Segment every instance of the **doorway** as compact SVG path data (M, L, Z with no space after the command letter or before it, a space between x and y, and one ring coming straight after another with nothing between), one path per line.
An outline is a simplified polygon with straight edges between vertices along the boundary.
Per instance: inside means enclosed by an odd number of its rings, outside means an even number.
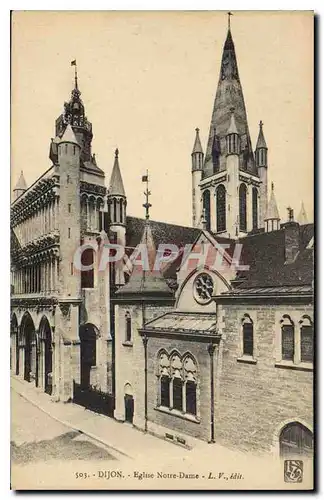
M133 423L134 411L134 400L132 387L128 382L126 385L125 383L124 394L125 415L125 421L131 423Z

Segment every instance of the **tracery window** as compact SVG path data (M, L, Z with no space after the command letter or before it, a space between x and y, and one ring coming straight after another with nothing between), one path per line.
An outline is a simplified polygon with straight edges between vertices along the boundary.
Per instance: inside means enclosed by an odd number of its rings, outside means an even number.
M202 304L206 304L211 301L214 288L214 283L212 277L207 273L201 273L195 278L194 285L194 296L197 301Z
M177 352L170 355L164 351L158 356L158 407L162 407L170 411L174 410L188 415L197 416L197 375L198 371L196 362L191 355L187 354L181 357Z
M240 186L239 191L239 222L240 230L242 231L246 231L247 229L247 213L246 206L247 190L246 185L242 183Z
M206 220L206 228L209 232L210 228L210 192L209 190L205 190L203 193L203 207Z

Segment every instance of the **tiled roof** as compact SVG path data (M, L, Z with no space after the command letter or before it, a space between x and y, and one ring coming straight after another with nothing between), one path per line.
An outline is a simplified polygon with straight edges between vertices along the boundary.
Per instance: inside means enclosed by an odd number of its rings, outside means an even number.
M313 224L308 224L299 227L300 243L300 248L295 261L289 264L285 264L285 229L283 228L277 231L246 236L239 241L243 244L242 250L241 263L251 266L248 271L239 271L237 277L244 280L237 287L237 289L253 288L258 287L291 286L312 285L313 279L313 250L306 247L313 236L314 228Z
M169 330L180 332L197 332L201 333L208 332L212 333L216 331L216 321L215 314L207 314L184 312L170 312L150 321L144 325L146 330L157 330L162 331Z

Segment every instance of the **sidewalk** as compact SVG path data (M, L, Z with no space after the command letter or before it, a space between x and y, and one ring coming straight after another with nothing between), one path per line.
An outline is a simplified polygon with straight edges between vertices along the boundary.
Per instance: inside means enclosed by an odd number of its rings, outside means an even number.
M137 460L146 457L152 458L166 454L171 454L173 457L182 458L191 451L136 429L129 424L117 421L111 418L96 413L86 409L81 406L71 403L53 402L51 398L40 389L16 376L11 375L11 389L17 393L54 419L71 428L78 431L103 444L116 452L125 459L133 459Z

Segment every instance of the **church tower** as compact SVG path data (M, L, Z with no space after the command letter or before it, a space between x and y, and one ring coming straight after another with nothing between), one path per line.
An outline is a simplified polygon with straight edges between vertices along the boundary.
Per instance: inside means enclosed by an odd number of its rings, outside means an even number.
M243 93L238 68L234 44L232 36L229 16L229 22L227 36L224 44L218 84L213 109L206 151L203 164L200 186L202 202L207 222L207 229L214 233L233 238L244 236L249 232L260 227L260 214L261 198L265 196L261 188L262 182L255 159L252 147Z
M201 179L204 156L202 147L199 135L199 128L196 128L196 135L194 144L191 156L192 158L192 223L193 227L197 227L199 224L201 212L201 195L199 186Z

